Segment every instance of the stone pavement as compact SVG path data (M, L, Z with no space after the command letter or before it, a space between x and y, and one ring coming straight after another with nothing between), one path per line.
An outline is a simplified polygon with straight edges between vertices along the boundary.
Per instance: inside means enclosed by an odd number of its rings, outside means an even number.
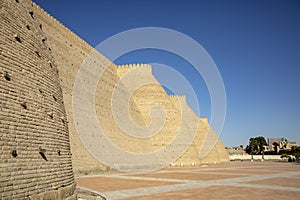
M240 198L263 199L278 199L282 198L289 199L300 199L300 163L273 162L269 161L267 162L232 162L220 164L190 168L167 168L157 171L145 173L133 173L105 174L86 176L76 178L77 184L80 189L90 191L105 197L107 200L122 199L135 199L133 200L146 199L227 199Z

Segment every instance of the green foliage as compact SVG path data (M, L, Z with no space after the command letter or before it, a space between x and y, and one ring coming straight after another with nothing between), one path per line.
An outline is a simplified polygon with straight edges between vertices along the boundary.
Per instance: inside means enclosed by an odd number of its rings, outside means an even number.
M298 152L299 153L295 153L291 154L294 155L296 157L300 157L300 153Z
M300 157L300 146L293 146L290 152L290 153L296 157Z
M291 157L287 154L283 154L279 157L282 158L289 158Z
M253 154L262 154L263 150L264 152L264 147L265 145L266 147L267 143L264 137L262 136L258 136L260 137L250 138L249 143L250 144L246 147L246 151L247 153L252 155Z
M291 152L292 154L295 153L300 153L300 146L294 146L291 148Z

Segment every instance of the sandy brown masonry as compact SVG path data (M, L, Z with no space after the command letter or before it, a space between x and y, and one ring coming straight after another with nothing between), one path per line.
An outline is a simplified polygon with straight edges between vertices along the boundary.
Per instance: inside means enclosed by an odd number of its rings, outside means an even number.
M76 199L75 185L72 168L68 126L60 119L66 119L66 115L63 100L62 91L60 86L58 74L55 65L49 66L49 62L54 64L53 59L47 45L43 41L44 35L39 26L39 22L35 15L32 2L28 0L21 0L17 1L9 0L1 0L0 5L0 16L1 20L0 37L0 138L0 199ZM53 99L53 95L57 100Z
M93 48L54 18L29 0L0 0L1 17L0 39L0 138L0 165L0 191L2 199L76 199L73 169L76 173L87 173L111 170L111 169L95 159L86 149L77 134L73 120L72 99L73 88L76 75L83 60L89 55ZM185 120L197 125L195 138L187 151L170 165L177 166L192 166L207 163L228 161L228 156L221 141L209 126L207 119L197 117L186 103L184 96L168 96L159 83L152 74L151 66L146 64L117 66L98 52L94 52L89 64L101 67L108 66L100 80L98 85L95 105L98 119L106 133L108 138L121 148L128 151L142 153L157 150L163 148L171 142L180 127L180 110L184 109L187 114ZM117 125L112 115L111 101L113 92L117 84L125 74L135 69L140 70L139 75L134 77L133 82L141 78L154 82L135 91L129 103L129 112L133 120L138 124L142 126L148 125L151 119L148 114L149 108L157 102L165 108L167 119L159 134L147 141L136 138L129 138ZM212 147L208 155L200 154L204 141ZM119 89L126 95L130 83L121 82ZM126 102L119 98L117 106L121 107ZM183 127L188 135L188 127ZM123 117L118 112L116 117Z

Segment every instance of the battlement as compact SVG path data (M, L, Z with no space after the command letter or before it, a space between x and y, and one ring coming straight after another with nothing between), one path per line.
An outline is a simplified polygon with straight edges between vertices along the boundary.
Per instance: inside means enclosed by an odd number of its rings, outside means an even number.
M32 2L33 4L34 10L38 12L42 15L51 20L51 22L61 27L69 34L73 36L79 41L85 45L89 48L92 48L89 44L82 39L75 33L59 21L54 17L48 13L42 8L38 5L36 3Z
M203 122L208 123L208 118L206 117L202 117L199 119Z
M125 64L123 65L117 65L116 67L118 76L121 77L128 72L134 69L140 69L146 72L150 72L152 75L152 66L149 64Z
M142 64L137 63L139 64L129 64L119 65L115 66L119 69L117 70L127 69L131 69L139 67L142 67L152 69L152 66L150 64L146 64L140 63Z
M172 100L176 100L174 101L180 100L182 102L186 102L186 96L184 95L168 95L168 97Z

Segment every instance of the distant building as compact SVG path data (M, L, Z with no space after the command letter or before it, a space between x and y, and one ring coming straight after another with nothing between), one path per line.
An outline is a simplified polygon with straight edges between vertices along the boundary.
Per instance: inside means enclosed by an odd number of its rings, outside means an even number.
M298 145L297 141L291 141L290 144L291 149L293 146L298 146Z
M265 152L275 152L273 153L277 154L281 151L292 150L290 149L294 146L298 146L298 143L295 141L289 141L285 138L268 138L268 146L265 146Z

